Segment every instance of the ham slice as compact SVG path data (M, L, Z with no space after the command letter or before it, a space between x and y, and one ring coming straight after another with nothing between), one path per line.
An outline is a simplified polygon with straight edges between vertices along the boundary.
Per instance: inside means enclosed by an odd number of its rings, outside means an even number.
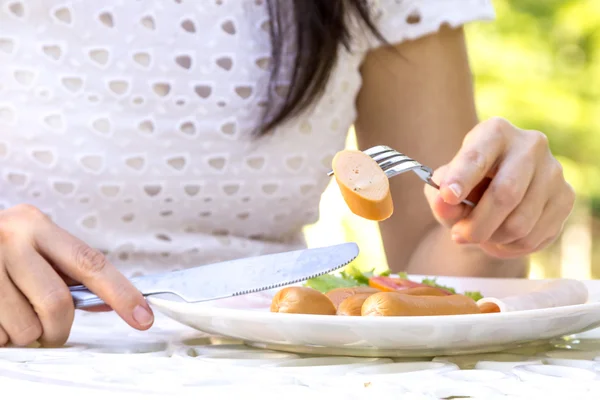
M521 311L548 308L575 305L583 304L587 302L588 298L588 291L585 285L581 281L570 279L559 279L544 283L534 291L524 294L501 298L487 297L479 300L477 303L483 313Z

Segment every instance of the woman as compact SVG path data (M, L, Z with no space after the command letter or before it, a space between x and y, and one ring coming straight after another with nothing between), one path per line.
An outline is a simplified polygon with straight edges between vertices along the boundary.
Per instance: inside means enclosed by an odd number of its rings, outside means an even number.
M462 25L470 21L492 19L494 10L486 0L379 0L366 5L360 0L216 0L80 1L48 0L35 2L11 0L0 3L0 168L4 179L0 196L0 344L26 345L37 340L44 345L61 345L68 337L74 312L67 286L78 281L88 286L135 329L148 329L154 317L143 297L131 285L127 277L303 247L301 227L316 220L319 199L329 180L327 175L333 155L343 148L348 129L355 123L360 148L385 143L436 169L435 178L442 190L423 189L417 178L391 181L397 211L381 228L391 268L430 274L521 276L525 272L523 257L548 245L558 235L575 199L542 133L517 128L501 118L477 122ZM472 211L459 203L468 195L480 202Z

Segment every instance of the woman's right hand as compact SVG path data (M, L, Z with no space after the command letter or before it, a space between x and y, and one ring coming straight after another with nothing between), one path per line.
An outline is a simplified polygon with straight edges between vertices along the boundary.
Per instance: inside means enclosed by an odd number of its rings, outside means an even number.
M153 322L153 314L142 294L112 265L108 262L102 253L90 247L55 224L43 213L35 207L27 205L19 205L0 212L0 347L5 345L26 346L37 341L44 346L61 346L67 341L74 318L74 304L67 284L82 283L98 296L125 321L134 328L141 330L149 329Z

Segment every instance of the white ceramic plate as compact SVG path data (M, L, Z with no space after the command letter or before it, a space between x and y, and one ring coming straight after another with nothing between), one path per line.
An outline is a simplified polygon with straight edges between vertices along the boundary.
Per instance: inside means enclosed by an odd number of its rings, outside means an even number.
M253 346L286 351L317 354L389 357L413 357L463 354L502 351L511 348L545 342L555 338L600 327L600 282L584 281L590 292L590 302L582 305L497 314L462 315L427 317L352 317L272 313L268 311L271 298L277 290L204 303L188 303L161 298L150 298L149 302L158 310L173 319L191 327L207 333L239 339ZM452 287L459 291L481 291L484 296L506 296L526 292L539 285L540 281L511 279L459 278L439 277L438 282ZM413 276L417 280L423 277Z

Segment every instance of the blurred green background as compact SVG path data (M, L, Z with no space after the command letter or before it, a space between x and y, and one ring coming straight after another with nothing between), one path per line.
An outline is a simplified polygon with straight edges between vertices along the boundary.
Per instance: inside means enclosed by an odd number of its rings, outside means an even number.
M578 193L576 208L565 227L563 237L548 249L532 258L532 274L547 277L570 276L584 278L597 278L600 274L598 263L600 255L600 163L597 158L600 153L600 0L494 0L498 20L488 24L473 24L467 29L473 69L475 74L478 106L482 118L500 114L523 128L535 128L548 134L553 151L564 165L566 177Z
M530 272L531 278L568 277L587 279L600 277L600 162L597 157L600 153L600 0L494 0L498 19L490 23L471 23L466 29L475 79L478 108L481 120L496 115L503 116L522 128L541 130L549 136L553 152L563 164L566 177L576 190L578 198L574 211L566 224L561 238L548 248L532 257ZM356 263L362 268L386 268L377 225L357 218L339 207L340 199L335 187L331 186L323 197L320 222L306 229L309 245L342 240L358 241L362 254ZM352 134L347 146L355 147Z

